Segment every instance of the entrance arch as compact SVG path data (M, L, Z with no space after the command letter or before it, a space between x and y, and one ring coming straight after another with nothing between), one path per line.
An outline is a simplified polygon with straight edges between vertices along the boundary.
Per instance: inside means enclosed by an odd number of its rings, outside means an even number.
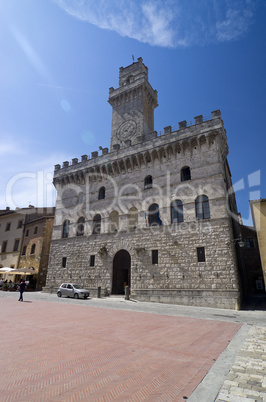
M112 294L117 294L117 295L126 293L125 292L125 286L129 286L130 288L131 268L131 258L129 253L125 250L119 250L115 255L113 261L113 277L112 290Z

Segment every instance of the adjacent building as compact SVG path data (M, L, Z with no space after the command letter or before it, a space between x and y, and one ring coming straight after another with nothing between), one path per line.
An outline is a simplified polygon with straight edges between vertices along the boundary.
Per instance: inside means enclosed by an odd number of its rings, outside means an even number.
M17 210L11 210L8 207L4 210L0 210L0 268L5 267L17 268L18 266L22 235L23 233L23 227L25 219L25 212L19 209Z
M52 233L55 208L36 208L30 205L28 208L24 208L13 210L8 209L0 211L0 268L13 268L13 271L5 274L5 278L14 282L18 282L23 277L30 282L33 288L40 290L45 286L48 263L51 238Z
M154 109L158 106L157 91L153 89L148 80L148 69L140 57L137 62L119 70L119 88L109 88L109 102L112 108L111 146L87 155L64 162L55 166L54 182L57 192L57 197L46 289L53 292L64 281L80 283L95 295L99 286L105 294L123 294L126 286L130 287L131 297L140 300L238 309L241 301L241 272L238 268L240 232L236 205L227 158L228 152L227 137L220 111L216 110L211 113L211 117L196 116L192 122L180 121L177 127L168 126L160 133L154 131Z
M46 279L48 264L51 239L54 219L54 212L55 208L38 208L32 213L26 215L25 219L24 228L21 251L18 268L20 270L25 270L25 272L32 272L31 277L29 278L34 288L38 290L42 290L46 283Z

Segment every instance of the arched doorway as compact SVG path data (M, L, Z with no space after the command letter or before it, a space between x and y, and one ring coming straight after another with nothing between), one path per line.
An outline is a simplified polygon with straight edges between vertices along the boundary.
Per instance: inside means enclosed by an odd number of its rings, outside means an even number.
M115 255L113 261L113 275L112 294L125 294L125 289L124 291L125 286L129 286L130 288L130 280L131 272L130 274L131 262L131 258L129 253L125 250L119 250Z

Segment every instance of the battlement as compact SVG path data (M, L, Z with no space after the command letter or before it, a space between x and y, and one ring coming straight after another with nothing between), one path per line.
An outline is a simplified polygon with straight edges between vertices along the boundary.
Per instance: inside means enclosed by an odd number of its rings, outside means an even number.
M55 165L55 174L57 174L64 170L72 169L76 167L81 167L87 164L91 165L105 163L112 155L116 158L129 150L129 149L134 152L135 147L138 152L141 152L140 145L146 151L146 145L155 145L150 142L158 138L163 143L173 137L177 140L183 140L190 137L201 135L205 132L216 128L217 120L219 120L219 125L223 125L221 118L221 114L220 110L211 111L211 116L203 117L202 115L196 116L193 120L188 122L184 120L178 123L178 127L166 126L163 131L154 131L147 137L141 136L138 138L139 142L132 147L130 140L126 141L127 147L121 149L119 144L114 144L114 150L110 152L108 148L99 147L99 151L94 151L90 155L82 155L80 162L77 157L72 159L72 162L66 161L63 162L62 166L59 164ZM101 155L98 154L101 150Z

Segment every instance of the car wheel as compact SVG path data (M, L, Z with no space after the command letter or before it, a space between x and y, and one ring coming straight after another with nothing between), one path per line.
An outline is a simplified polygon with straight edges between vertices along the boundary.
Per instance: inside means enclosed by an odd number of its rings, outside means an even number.
M62 295L60 291L58 291L57 294L58 297L61 297Z
M88 296L84 296L84 299L87 299Z
M76 299L80 298L79 297L79 296L76 292L74 295L75 300Z

